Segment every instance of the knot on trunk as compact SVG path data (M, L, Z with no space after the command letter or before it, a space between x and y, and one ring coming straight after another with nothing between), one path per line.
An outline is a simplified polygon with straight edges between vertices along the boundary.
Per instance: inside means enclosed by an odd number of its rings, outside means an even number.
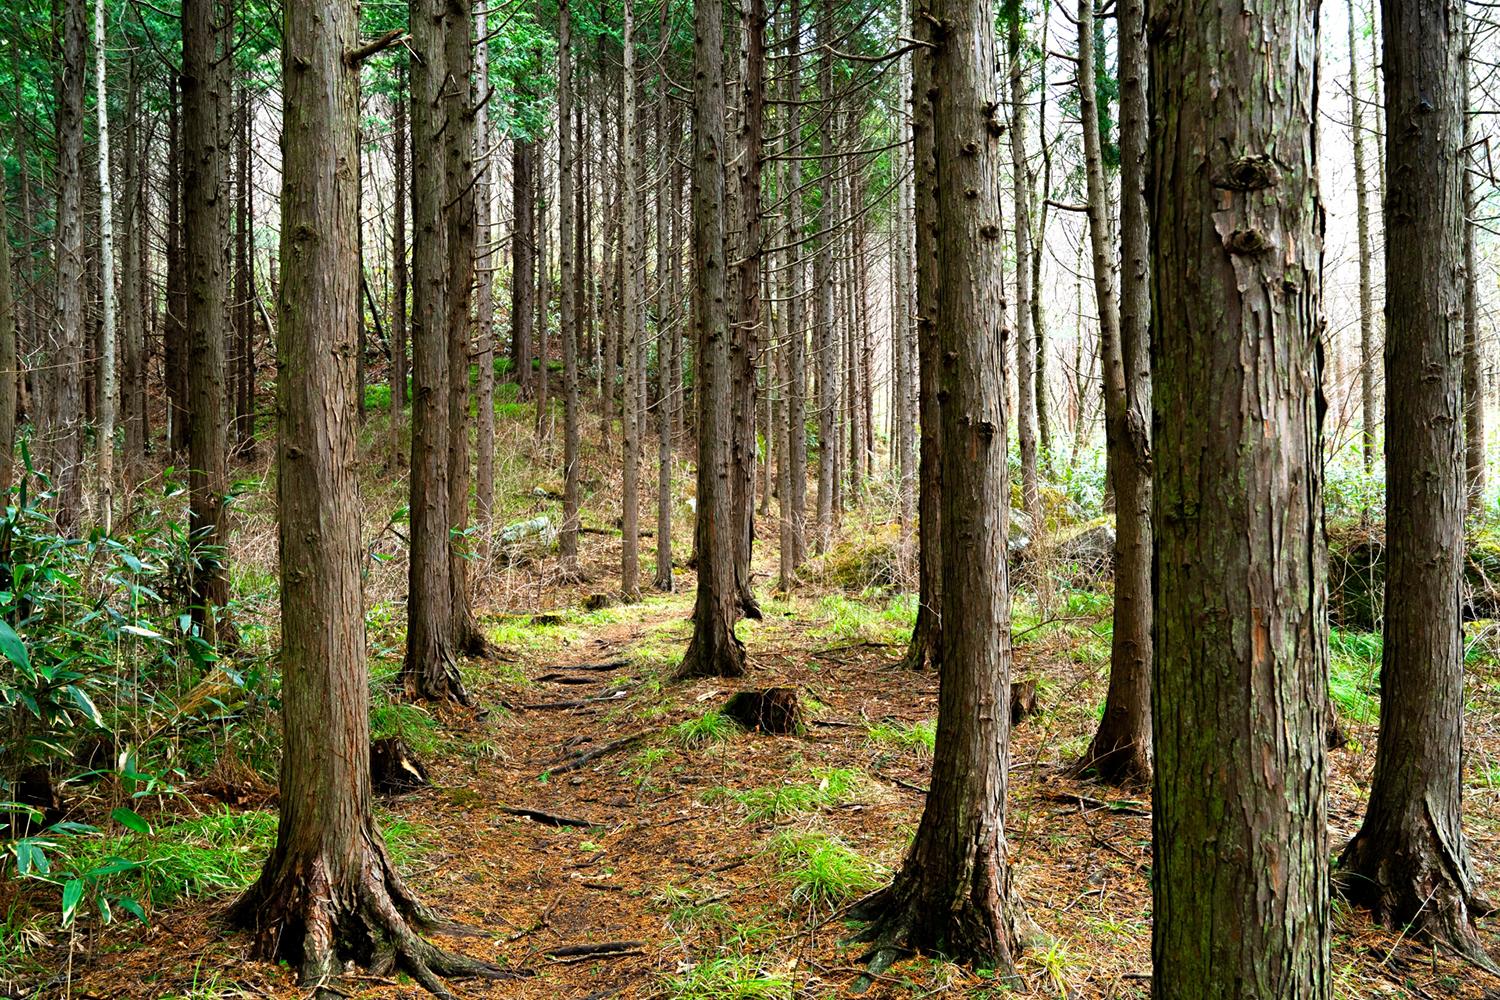
M1245 192L1270 188L1279 182L1279 170L1268 154L1247 154L1228 163L1213 179L1214 186L1221 189Z

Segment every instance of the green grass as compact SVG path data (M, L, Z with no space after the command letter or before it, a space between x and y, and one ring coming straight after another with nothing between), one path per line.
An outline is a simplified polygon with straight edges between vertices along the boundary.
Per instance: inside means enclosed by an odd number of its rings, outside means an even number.
M667 977L664 982L666 995L676 1000L792 1000L794 993L793 983L785 973L768 967L756 956L742 955L716 958L700 962L679 976Z
M714 796L726 798L740 805L748 821L757 822L782 819L792 815L812 812L851 801L855 792L863 786L863 774L850 768L814 771L814 781L798 784L787 784L742 790L727 789L718 791Z
M403 740L412 751L422 758L429 758L439 753L449 742L443 733L437 720L421 705L400 701L372 706L370 714L371 740L397 736Z
M890 746L903 750L912 750L931 755L935 748L936 730L936 720L927 720L908 725L895 721L873 723L868 730L868 737L871 742Z
M834 593L823 597L812 611L819 623L813 631L813 635L842 641L898 644L907 638L915 621L916 599L911 595L899 595L880 605ZM865 596L873 598L879 595L872 593Z
M737 724L718 710L710 710L701 716L678 723L668 728L667 735L670 740L687 749L694 749L728 741L739 729Z
M1335 628L1330 630L1330 665L1329 694L1340 714L1355 723L1366 724L1376 722L1379 714L1379 676L1382 648L1381 636L1377 633L1366 633Z
M772 845L777 855L781 878L791 885L793 902L813 912L826 912L879 887L888 875L884 867L860 855L837 837L815 832L785 831L775 837Z

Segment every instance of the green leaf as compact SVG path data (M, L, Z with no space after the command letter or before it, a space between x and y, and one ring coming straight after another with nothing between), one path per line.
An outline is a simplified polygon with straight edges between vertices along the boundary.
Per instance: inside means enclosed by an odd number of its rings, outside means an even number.
M44 875L49 873L50 867L45 854L35 841L26 839L15 842L15 850L17 861L17 875Z
M128 912L137 918L143 924L147 923L146 915L142 907L135 899L127 897L119 897L115 899L115 904Z
M8 623L0 619L0 654L16 665L29 672L31 667L28 651L23 640Z
M70 879L64 884L62 892L62 923L65 928L71 924L78 905L82 898L84 890L84 883L77 879Z
M79 708L92 723L100 728L104 728L104 722L97 707L92 700L82 688L75 685L69 684L64 687L75 703Z
M97 904L103 923L107 924L112 922L112 911L108 900L102 893L97 899Z
M151 826L143 817L127 807L119 806L114 809L111 814L113 819L135 832L148 835L151 833Z

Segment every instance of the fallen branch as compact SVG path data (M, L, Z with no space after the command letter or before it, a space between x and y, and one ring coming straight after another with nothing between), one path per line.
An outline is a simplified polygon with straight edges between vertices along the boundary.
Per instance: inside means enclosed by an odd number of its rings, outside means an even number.
M616 670L630 665L632 661L627 658L597 663L573 664L554 664L543 668L550 671L563 671L567 670L576 671L606 672Z
M549 813L541 810L524 807L500 806L500 811L505 814L529 819L547 825L559 827L568 827L589 828L600 825L592 821Z
M547 682L565 685L585 685L597 683L599 679L586 676L582 677L553 672L542 675L536 678L536 682L541 683Z
M542 953L550 958L613 955L632 950L643 948L645 943L641 941L612 941L608 942L568 945L555 948L544 949Z
M651 730L644 730L610 742L575 756L555 766L545 769L541 774L559 774L571 772L598 758L635 744L650 734Z
M1054 793L1044 796L1048 800L1077 806L1081 813L1085 809L1106 809L1115 814L1139 816L1148 818L1153 814L1148 810L1140 809L1136 803L1128 801L1109 802L1073 793Z
M875 771L876 776L902 788L923 795L929 794L930 789L889 774L879 771Z
M567 709L583 707L591 704L621 700L627 696L631 688L621 688L607 692L603 695L579 699L573 699L539 703L521 704L519 708L525 710L544 710Z

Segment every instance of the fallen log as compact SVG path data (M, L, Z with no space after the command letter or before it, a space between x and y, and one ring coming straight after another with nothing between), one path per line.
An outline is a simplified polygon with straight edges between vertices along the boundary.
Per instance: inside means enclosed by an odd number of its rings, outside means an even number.
M565 685L584 685L597 683L600 679L591 677L579 677L554 672L542 675L536 678L537 683L553 683Z
M572 664L552 664L543 668L549 671L570 671L607 672L619 669L630 665L632 661L626 658L596 663Z
M558 958L615 954L644 947L644 941L612 941L608 942L568 945L543 950L543 954L549 957Z

